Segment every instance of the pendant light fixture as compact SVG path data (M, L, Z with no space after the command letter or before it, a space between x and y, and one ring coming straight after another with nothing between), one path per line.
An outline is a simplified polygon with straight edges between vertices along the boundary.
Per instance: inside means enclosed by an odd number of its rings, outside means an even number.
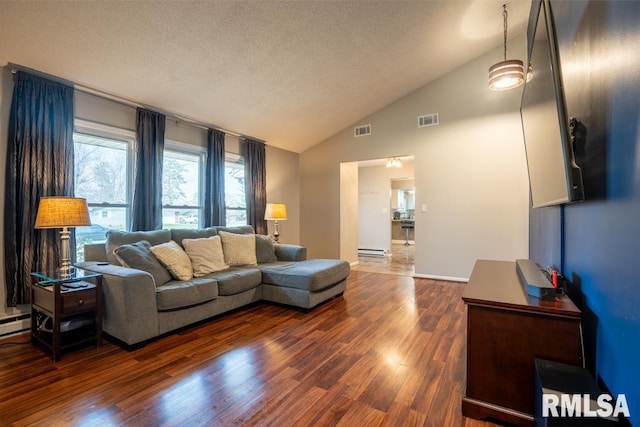
M506 4L503 4L503 34L504 52L503 61L497 63L489 68L489 89L496 91L506 90L518 87L524 82L524 71L523 62L520 60L507 60L507 13Z

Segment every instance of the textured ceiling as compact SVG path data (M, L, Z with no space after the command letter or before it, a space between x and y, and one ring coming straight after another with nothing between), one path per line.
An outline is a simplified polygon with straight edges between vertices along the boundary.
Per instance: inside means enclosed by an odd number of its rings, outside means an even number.
M301 152L403 96L502 43L502 0L394 1L278 1L166 1L142 2L88 1L84 2L58 1L34 2L0 0L0 65L15 63L236 132L264 140L270 145L296 152ZM529 12L530 0L509 2L509 37L521 34Z

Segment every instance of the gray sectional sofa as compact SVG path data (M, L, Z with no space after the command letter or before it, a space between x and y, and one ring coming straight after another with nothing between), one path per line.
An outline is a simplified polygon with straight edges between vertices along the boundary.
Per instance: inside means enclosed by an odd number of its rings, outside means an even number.
M104 311L103 327L105 332L128 346L140 344L159 336L191 324L258 301L268 301L306 309L313 307L344 292L350 269L348 262L331 259L306 260L306 248L302 246L271 243L267 236L255 235L252 227L247 226L233 227L213 227L195 230L161 230L145 232L108 232L106 244L85 245L85 261L75 265L86 270L101 273L103 277ZM156 272L122 266L121 259L117 258L118 249L143 244L147 247L168 243L172 240L181 245L184 239L203 239L218 235L220 231L237 234L254 235L256 242L256 264L231 267L187 280L172 279L157 286L156 281L161 282Z

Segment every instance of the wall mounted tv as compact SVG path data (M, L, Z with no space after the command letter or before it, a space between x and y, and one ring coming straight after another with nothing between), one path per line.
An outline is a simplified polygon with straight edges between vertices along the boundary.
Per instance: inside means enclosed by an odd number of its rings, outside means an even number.
M554 24L549 0L533 0L531 9L527 33L529 62L532 68L533 78L525 84L521 105L521 117L523 129L529 177L532 204L534 208L574 202L584 199L581 169L575 163L570 122L567 115Z

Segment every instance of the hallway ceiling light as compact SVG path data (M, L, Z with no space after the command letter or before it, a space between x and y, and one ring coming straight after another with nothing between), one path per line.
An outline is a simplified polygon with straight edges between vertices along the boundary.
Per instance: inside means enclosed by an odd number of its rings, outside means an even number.
M393 158L387 159L386 166L388 168L394 167L399 168L402 166L401 160L398 158L397 157Z
M507 18L508 14L506 8L506 4L503 4L503 44L504 48L503 61L497 63L489 68L489 89L496 91L506 90L518 87L524 82L524 69L523 62L517 59L513 60L507 60Z

